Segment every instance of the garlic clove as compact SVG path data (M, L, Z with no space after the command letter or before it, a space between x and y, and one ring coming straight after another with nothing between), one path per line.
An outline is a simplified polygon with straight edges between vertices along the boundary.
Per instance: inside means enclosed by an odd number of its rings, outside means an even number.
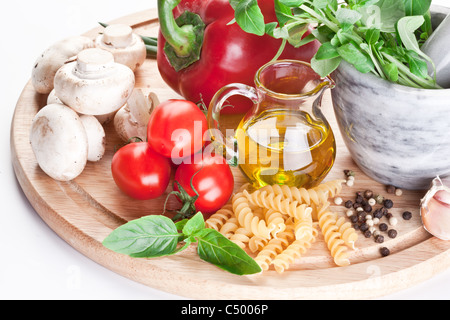
M431 187L421 202L421 216L424 227L430 234L442 240L450 240L450 188L443 183L440 177L434 179Z

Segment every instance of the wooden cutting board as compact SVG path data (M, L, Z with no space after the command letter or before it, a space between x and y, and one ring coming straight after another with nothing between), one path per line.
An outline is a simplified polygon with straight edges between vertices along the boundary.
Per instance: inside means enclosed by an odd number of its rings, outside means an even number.
M175 256L153 259L135 259L115 253L103 247L101 243L106 236L123 223L150 214L161 214L166 196L150 201L137 201L129 198L119 191L111 177L110 164L114 151L121 143L111 124L105 126L107 137L107 152L101 162L88 164L82 175L72 182L57 182L45 175L38 166L29 143L29 132L33 117L46 103L47 97L36 93L29 81L19 99L12 122L11 137L12 161L17 178L34 209L51 228L74 248L99 264L130 279L160 290L194 299L362 299L378 297L407 288L428 279L450 266L450 243L433 238L423 229L419 214L419 202L426 191L406 191L399 197L390 195L395 205L391 211L399 222L395 229L399 231L396 239L386 238L382 245L360 235L356 249L350 254L351 265L347 267L336 267L321 236L309 251L288 270L281 275L271 269L259 275L247 276L234 276L198 259L194 246ZM329 94L327 94L323 105L324 111L336 135L338 152L335 165L326 180L344 179L343 169L356 171L355 184L352 188L345 186L341 194L343 200L354 199L355 192L370 189L377 194L387 195L385 187L364 175L353 162L342 140L334 115ZM136 73L137 85L147 93L155 92L161 101L180 97L164 83L159 74L156 61L149 59ZM157 10L149 10L118 19L109 23L124 23L132 26L141 35L156 36L158 29ZM237 188L246 182L238 169L233 169ZM382 258L378 250L383 246L389 247L391 256ZM411 221L404 221L400 215L407 210L413 213ZM333 210L344 216L345 207L332 205ZM99 27L86 33L90 37L94 37L103 29ZM228 123L230 127L238 120L229 116ZM172 200L168 205L175 208L178 204Z

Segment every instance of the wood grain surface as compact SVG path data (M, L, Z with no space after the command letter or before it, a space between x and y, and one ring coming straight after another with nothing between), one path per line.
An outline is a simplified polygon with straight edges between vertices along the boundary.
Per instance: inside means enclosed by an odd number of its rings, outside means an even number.
M38 166L29 142L29 132L33 117L46 103L47 97L37 94L29 81L19 99L12 122L11 137L12 161L17 178L28 199L41 218L62 238L78 251L107 268L130 279L163 291L194 299L362 299L378 297L404 289L430 278L450 266L450 243L433 238L423 229L419 214L419 203L425 191L404 191L402 196L389 195L394 202L394 208L390 211L400 221L395 228L399 234L394 240L387 237L385 243L378 244L360 234L356 249L350 254L351 265L347 267L338 267L334 264L321 235L311 249L288 270L281 275L271 269L259 275L247 276L234 276L198 259L194 246L174 256L154 259L136 259L115 253L103 247L101 243L110 232L125 222L151 214L161 214L166 196L171 188L159 199L148 201L137 201L129 198L119 191L111 177L110 166L115 149L122 144L111 123L105 126L107 137L107 151L100 163L89 163L81 176L70 182L57 182L45 175ZM323 108L337 138L337 156L336 163L326 180L344 179L343 170L350 169L357 173L354 187L344 187L341 196L344 200L354 199L355 192L370 189L377 194L387 195L385 187L364 175L353 162L344 144L335 120L329 93L326 93ZM155 60L148 59L136 73L137 87L142 88L145 93L155 92L161 101L179 97L161 80ZM108 23L112 24L118 22L131 25L138 34L156 36L158 31L157 12L149 9ZM237 188L246 182L239 169L233 169ZM382 258L378 250L383 246L389 247L391 255ZM413 218L407 222L400 215L407 210L413 212ZM103 29L99 27L86 33L90 37L94 37ZM238 117L227 117L227 126L232 128ZM333 205L333 210L344 216L345 207ZM168 205L176 208L178 203L172 199Z

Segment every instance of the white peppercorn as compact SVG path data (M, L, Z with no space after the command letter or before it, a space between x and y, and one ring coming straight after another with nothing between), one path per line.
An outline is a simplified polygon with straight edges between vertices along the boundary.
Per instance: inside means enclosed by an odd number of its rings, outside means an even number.
M392 226L398 225L397 224L398 222L397 218L393 217L392 216L389 220L389 224Z
M352 216L354 212L351 210L347 210L346 213L347 217L351 217Z
M401 196L403 193L402 189L397 188L395 191L395 195L397 196Z
M349 187L352 187L354 184L354 179L349 179L346 181L346 185Z
M370 198L368 201L368 204L372 206L373 206L377 203L375 199L374 198Z
M343 199L341 197L337 197L334 199L334 203L337 205L341 205L343 203Z
M373 221L374 225L378 225L380 221L380 219L378 218L373 218Z

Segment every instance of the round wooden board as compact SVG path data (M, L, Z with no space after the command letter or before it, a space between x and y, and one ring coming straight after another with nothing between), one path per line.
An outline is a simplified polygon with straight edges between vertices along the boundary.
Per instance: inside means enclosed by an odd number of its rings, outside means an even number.
M133 280L163 291L194 299L362 299L378 297L404 289L427 279L449 267L450 261L450 243L433 238L423 229L419 214L419 202L425 191L405 191L401 197L391 196L395 207L390 211L399 219L397 239L386 238L385 243L379 244L360 235L357 244L357 249L351 252L351 266L338 268L333 262L321 235L311 249L288 270L281 275L271 269L259 275L247 276L234 276L198 259L194 246L175 256L153 259L136 259L115 253L103 247L101 243L110 232L125 222L150 214L161 214L166 196L150 201L138 201L128 198L118 190L111 176L110 165L114 151L121 143L111 124L105 126L107 134L107 151L100 163L89 163L82 175L74 181L65 183L54 181L43 173L38 166L29 143L29 132L32 120L37 111L45 105L47 97L37 94L29 81L20 97L12 123L11 136L12 161L17 178L26 195L38 214L58 235L83 254L107 268ZM335 165L326 180L342 179L344 168L356 171L356 181L353 187L345 187L341 195L344 200L353 199L356 191L371 189L376 193L386 195L385 187L364 175L353 162L344 144L336 123L329 94L325 98L323 107L337 138L338 153ZM159 74L156 61L149 59L136 73L137 85L147 93L155 92L161 101L179 97L164 83ZM157 36L158 23L156 10L149 10L112 21L131 25L137 33L150 36ZM237 188L246 182L238 169L233 169ZM392 251L390 256L382 258L378 250L383 246L387 247ZM406 210L413 212L413 218L409 221L402 221L401 213ZM94 37L103 29L99 27L88 32L86 36ZM333 210L344 216L345 211L343 206L332 206ZM237 121L237 117L227 117L230 128ZM176 209L177 202L171 199L169 205Z

